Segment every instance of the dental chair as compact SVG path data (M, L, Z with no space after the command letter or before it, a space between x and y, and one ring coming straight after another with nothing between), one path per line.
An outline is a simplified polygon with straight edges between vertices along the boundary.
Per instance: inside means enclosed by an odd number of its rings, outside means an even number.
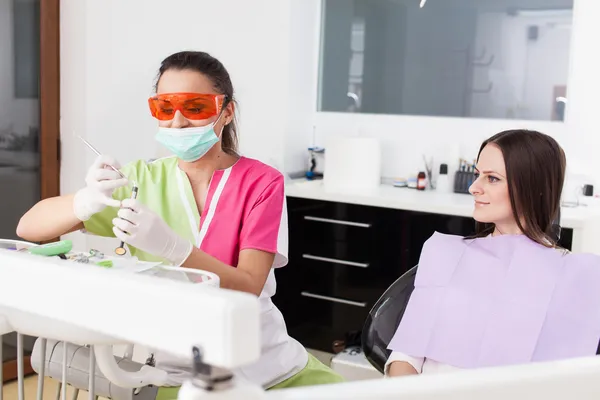
M200 290L183 282L167 282L150 277L84 266L75 266L56 260L0 251L0 334L14 331L24 334L93 344L120 343L140 344L190 361L194 373L183 384L177 398L181 400L336 400L340 399L353 400L427 400L499 399L528 400L534 398L549 400L596 400L600 398L600 357L593 357L464 371L460 374L429 374L416 379L375 379L364 381L267 391L233 373L236 369L256 362L260 356L260 305L258 299L250 294L215 288ZM105 296L107 286L118 292L129 291L129 298ZM171 316L170 324L156 324L155 315ZM19 399L25 399L22 372L19 377ZM24 292L37 294L44 302L33 296L21 296ZM95 400L93 384L87 398ZM111 372L99 363L98 367L106 374ZM135 400L143 400L141 394L129 396ZM191 306L174 308L172 304L186 304ZM68 374L65 367L62 382ZM62 400L68 400L63 389Z
M44 376L59 382L56 399L66 392L66 386L73 387L73 399L77 398L80 390L92 393L91 398L103 397L113 400L138 400L155 399L158 388L156 382L164 384L167 372L157 369L153 354L149 355L145 362L135 362L134 357L134 344L117 340L113 349L113 343L107 342L94 343L86 341L87 333L70 332L56 328L53 332L54 338L37 335L31 353L25 352L24 345L25 335L17 332L17 360L18 368L19 400L23 400L24 376L31 371L38 374L37 399L41 400L44 392ZM218 287L219 281L217 276L205 271L184 269L191 283ZM17 253L37 245L34 243L0 238L0 251L8 250ZM7 331L0 316L0 340ZM167 274L173 270L184 271L180 268L161 266ZM3 374L0 368L0 400L2 400L2 381ZM124 347L124 353L116 352ZM155 275L159 277L166 274L160 273ZM0 347L0 360L3 353Z
M417 265L406 272L399 278L386 290L373 307L368 315L362 330L361 343L363 353L366 358L373 367L383 374L385 364L391 352L387 348L402 318L414 287L414 283L418 266ZM560 209L558 215L552 226L552 233L557 243L561 238L560 216ZM600 354L600 342L599 346L597 354Z

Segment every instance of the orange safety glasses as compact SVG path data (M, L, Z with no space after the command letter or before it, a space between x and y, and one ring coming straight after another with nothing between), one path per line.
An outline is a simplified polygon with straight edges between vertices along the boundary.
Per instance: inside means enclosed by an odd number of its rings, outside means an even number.
M186 118L192 120L202 120L207 119L219 114L227 97L226 95L205 94L193 93L170 93L155 95L148 99L151 115L155 118L162 121L173 119L177 110Z

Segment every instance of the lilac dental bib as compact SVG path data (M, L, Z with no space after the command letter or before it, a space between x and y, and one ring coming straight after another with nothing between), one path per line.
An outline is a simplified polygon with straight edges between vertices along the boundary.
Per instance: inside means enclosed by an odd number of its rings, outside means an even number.
M466 240L458 236L435 233L423 246L413 292L402 320L388 348L415 357L424 357L460 368L473 368L555 360L596 354L600 337L600 256L589 254L569 254L537 244L523 235L507 235Z

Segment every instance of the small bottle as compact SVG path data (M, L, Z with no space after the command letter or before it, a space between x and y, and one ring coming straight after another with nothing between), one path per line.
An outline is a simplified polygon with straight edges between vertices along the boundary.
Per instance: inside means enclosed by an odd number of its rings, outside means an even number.
M436 184L436 189L437 191L446 193L450 192L450 184L448 174L448 165L446 164L440 164L439 176L438 177Z
M417 180L417 190L425 190L426 186L426 176L425 172L422 172L422 171L418 173Z

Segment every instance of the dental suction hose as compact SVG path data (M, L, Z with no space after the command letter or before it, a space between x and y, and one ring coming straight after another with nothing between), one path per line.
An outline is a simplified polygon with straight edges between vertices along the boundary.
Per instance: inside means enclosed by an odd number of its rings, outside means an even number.
M131 372L121 369L117 363L113 354L113 349L111 345L94 345L94 351L98 367L104 376L110 381L118 386L125 388L137 388L149 385L164 386L167 382L167 372L144 364L138 372Z

